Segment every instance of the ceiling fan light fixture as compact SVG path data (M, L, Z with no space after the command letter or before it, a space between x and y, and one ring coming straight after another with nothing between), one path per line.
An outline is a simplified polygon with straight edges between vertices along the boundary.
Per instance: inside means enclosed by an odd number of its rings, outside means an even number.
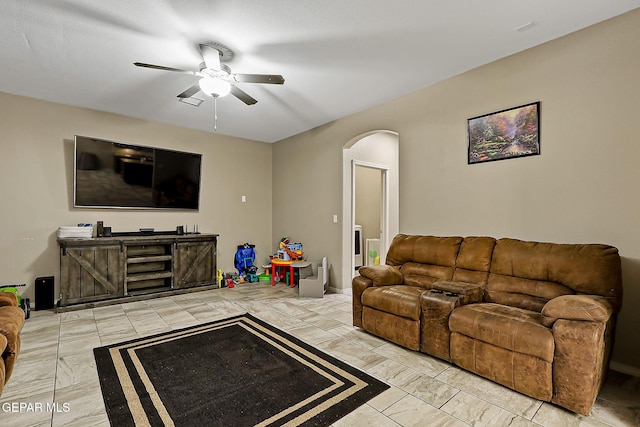
M221 97L225 96L230 93L231 87L230 83L221 79L205 77L199 81L199 85L202 92L210 96L214 97Z

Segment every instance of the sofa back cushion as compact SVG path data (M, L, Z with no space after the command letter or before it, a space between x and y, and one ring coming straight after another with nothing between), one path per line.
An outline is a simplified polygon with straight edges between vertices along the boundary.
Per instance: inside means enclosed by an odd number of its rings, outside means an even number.
M438 281L447 281L452 280L454 269L453 267L411 262L407 263L403 264L400 270L404 278L403 283L404 285L417 286L427 289L431 289L433 284Z
M592 244L562 244L531 242L505 238L497 241L494 251L484 301L508 305L540 312L547 301L561 295L576 294L587 294L603 296L611 302L617 313L622 303L622 284L620 258L617 249L608 245Z
M453 277L453 281L464 282L487 285L488 277L493 252L496 242L495 238L488 237L465 237L462 243L457 259Z
M431 284L438 280L452 280L457 257L462 241L462 237L442 237L399 234L395 236L387 253L386 264L399 267L404 277L404 284L418 286L429 289Z

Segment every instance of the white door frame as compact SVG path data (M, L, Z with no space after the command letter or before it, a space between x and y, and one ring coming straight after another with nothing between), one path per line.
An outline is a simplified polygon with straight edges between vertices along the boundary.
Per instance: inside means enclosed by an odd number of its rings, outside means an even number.
M382 187L382 199L380 217L380 254L378 254L381 260L386 259L386 250L388 246L389 222L389 197L388 193L389 183L389 166L361 161L353 159L351 163L351 234L351 254L355 254L355 222L356 210L355 206L356 194L356 187L355 183L356 177L356 169L358 166L377 170L381 171ZM352 255L350 269L353 273L355 267ZM364 254L365 248L361 248ZM369 256L365 252L364 256Z

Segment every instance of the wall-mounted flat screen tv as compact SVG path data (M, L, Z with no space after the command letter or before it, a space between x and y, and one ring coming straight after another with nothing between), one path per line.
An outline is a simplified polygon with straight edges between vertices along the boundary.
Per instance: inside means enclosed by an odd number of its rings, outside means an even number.
M201 167L202 154L198 154L134 145L75 135L74 184L74 207L83 208L173 209L197 210L199 206Z

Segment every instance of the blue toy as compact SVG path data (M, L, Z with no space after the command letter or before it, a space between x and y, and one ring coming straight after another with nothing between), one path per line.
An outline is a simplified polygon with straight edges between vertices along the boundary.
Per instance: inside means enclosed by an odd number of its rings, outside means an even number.
M245 281L252 282L256 282L259 280L257 274L258 268L254 265L256 257L255 246L248 243L238 246L237 249L234 260L236 269L238 270L239 275L244 277Z

